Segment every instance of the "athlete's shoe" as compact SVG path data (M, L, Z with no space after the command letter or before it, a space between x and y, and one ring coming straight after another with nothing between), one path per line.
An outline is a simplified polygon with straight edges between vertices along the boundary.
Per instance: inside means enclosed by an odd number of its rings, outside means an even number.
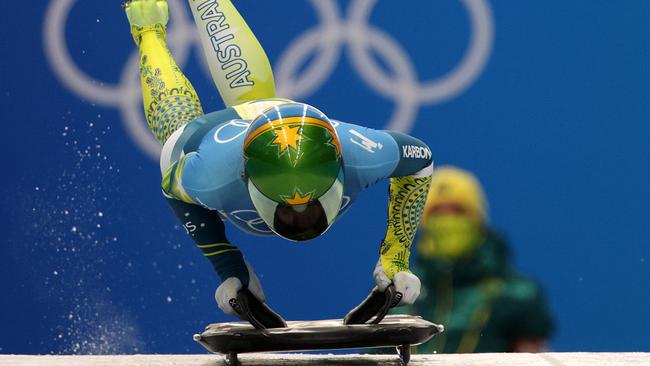
M169 10L167 2L164 0L131 0L124 4L123 5L129 22L132 27L146 27L158 25L166 26L169 19Z

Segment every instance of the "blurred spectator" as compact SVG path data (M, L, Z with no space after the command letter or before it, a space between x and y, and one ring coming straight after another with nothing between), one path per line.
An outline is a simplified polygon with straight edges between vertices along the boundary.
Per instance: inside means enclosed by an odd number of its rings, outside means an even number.
M432 321L445 325L445 332L417 348L417 353L522 352L538 352L544 350L553 328L552 318L540 287L531 280L516 272L510 263L509 246L504 238L489 227L487 204L481 185L472 174L454 167L449 166L439 168L435 171L417 243L417 257L414 261L414 270L422 280L422 295L410 311Z

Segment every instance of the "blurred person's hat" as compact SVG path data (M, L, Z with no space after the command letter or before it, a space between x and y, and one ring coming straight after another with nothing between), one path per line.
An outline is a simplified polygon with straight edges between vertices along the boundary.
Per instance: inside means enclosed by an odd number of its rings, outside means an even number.
M476 177L471 173L465 170L451 166L443 166L434 170L431 186L427 199L423 222L426 222L429 216L438 212L442 212L457 211L457 213L471 217L482 223L488 222L488 204L482 186Z
M425 211L420 230L422 234L417 246L418 252L422 258L435 258L453 261L470 256L481 244L484 240L484 227L488 220L487 209L487 202L482 188L478 180L473 174L458 168L450 166L443 166L433 171L431 188L427 200Z

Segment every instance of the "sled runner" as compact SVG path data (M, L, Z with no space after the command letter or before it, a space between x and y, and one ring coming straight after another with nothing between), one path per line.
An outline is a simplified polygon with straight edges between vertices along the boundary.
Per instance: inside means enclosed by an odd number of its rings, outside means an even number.
M363 303L353 310L343 319L308 321L285 321L253 296L248 290L241 291L238 297L236 306L243 318L248 319L250 323L240 322L210 324L203 333L194 335L194 339L211 352L226 355L226 360L229 366L240 366L237 355L241 353L265 352L300 351L363 348L396 347L403 365L407 365L410 360L410 347L427 341L435 335L443 331L443 327L415 316L405 315L386 315L391 306L400 301L392 285L384 292L374 291Z

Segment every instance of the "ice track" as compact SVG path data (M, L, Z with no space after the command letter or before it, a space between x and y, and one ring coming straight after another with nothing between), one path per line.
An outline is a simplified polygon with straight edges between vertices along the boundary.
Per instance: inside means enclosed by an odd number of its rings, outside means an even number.
M456 355L415 355L409 365L418 366L549 366L624 366L633 365L646 366L650 365L650 353L545 353L541 354L478 354ZM44 356L0 355L0 365L23 366L220 366L225 365L223 358L216 355L135 355L113 356ZM243 366L397 366L399 362L397 356L343 355L264 354L244 354L239 356Z

